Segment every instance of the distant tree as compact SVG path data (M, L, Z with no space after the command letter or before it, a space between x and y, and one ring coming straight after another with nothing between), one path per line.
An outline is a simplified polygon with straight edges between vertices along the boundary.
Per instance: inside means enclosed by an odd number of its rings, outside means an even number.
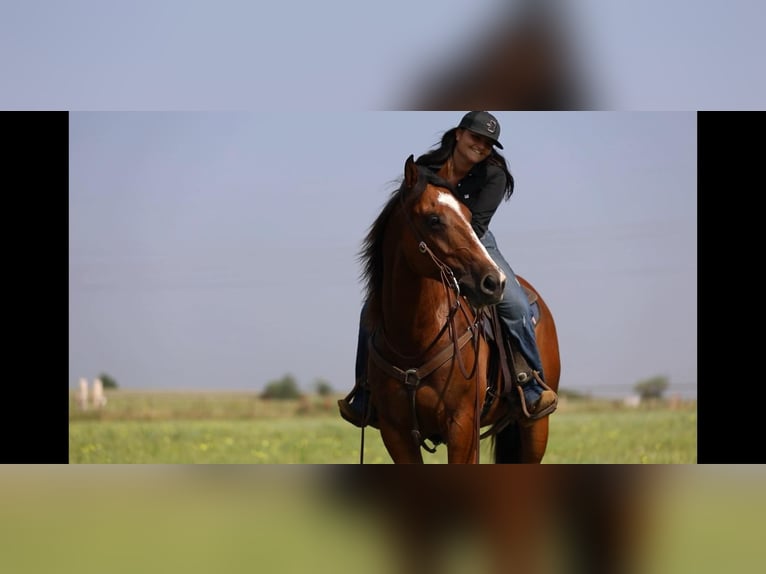
M291 374L287 374L280 379L269 382L260 396L265 399L279 399L277 400L294 399L299 398L302 394L299 389L295 379Z
M558 394L560 398L566 398L572 400L585 400L590 398L590 395L583 392L571 389L559 389Z
M118 389L118 384L114 378L109 375L105 373L101 373L98 377L101 381L104 389Z
M316 391L319 396L324 397L331 395L334 391L330 383L324 379L320 378L315 381L314 387Z
M661 399L669 384L668 378L664 376L656 376L636 383L633 387L636 393L638 393L642 400L649 399Z

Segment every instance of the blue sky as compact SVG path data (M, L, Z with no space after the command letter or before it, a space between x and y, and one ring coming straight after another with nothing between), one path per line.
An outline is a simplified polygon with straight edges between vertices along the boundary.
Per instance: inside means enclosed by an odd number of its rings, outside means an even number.
M125 388L261 389L267 382L290 372L305 389L323 377L338 391L351 387L361 292L357 255L364 233L383 205L409 154L420 154L436 143L443 131L457 124L463 112L75 112L70 116L70 178L69 383L107 371ZM667 376L678 392L695 393L697 371L696 116L694 112L498 112L505 152L518 185L512 199L500 206L491 226L510 265L538 288L553 310L559 332L563 368L561 387L601 394L628 394L636 381L657 375Z

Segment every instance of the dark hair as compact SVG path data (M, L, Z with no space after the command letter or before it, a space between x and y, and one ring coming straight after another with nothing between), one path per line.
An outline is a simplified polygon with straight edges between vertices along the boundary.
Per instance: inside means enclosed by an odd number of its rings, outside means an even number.
M438 144L430 151L422 155L416 160L416 164L430 167L444 165L452 154L457 141L456 134L457 128L452 128L444 133L439 144ZM509 170L506 160L493 146L490 155L483 162L495 165L501 168L506 173L505 199L509 200L514 190L514 179Z

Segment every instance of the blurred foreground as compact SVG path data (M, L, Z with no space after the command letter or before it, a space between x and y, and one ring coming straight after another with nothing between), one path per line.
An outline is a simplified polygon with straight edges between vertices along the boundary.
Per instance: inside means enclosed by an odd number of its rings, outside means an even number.
M618 466L573 468L549 467L451 467L447 469L398 467L44 466L6 466L0 476L0 569L15 573L227 572L402 573L414 572L635 573L672 573L763 572L766 564L762 535L766 503L763 467L698 467Z

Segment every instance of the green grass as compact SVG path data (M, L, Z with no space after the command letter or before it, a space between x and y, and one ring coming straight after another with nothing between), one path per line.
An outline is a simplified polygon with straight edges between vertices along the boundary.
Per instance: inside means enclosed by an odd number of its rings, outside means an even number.
M298 401L262 401L251 393L144 393L117 391L109 394L107 407L97 412L79 412L72 402L70 412L69 450L71 463L166 464L339 464L359 462L360 431L339 418L332 399L308 398ZM544 463L641 464L693 464L697 462L697 427L696 404L672 406L664 404L628 409L609 402L589 401L563 404L551 417L549 441ZM364 462L375 464L391 463L377 430L368 428L365 432ZM425 462L431 464L446 464L446 446L439 445L435 454L423 453ZM490 441L482 442L481 461L491 462Z
M608 412L576 412L555 414L551 417L549 440L545 463L598 463L689 464L697 462L697 419L696 410L674 410L657 407L653 409L624 410Z

